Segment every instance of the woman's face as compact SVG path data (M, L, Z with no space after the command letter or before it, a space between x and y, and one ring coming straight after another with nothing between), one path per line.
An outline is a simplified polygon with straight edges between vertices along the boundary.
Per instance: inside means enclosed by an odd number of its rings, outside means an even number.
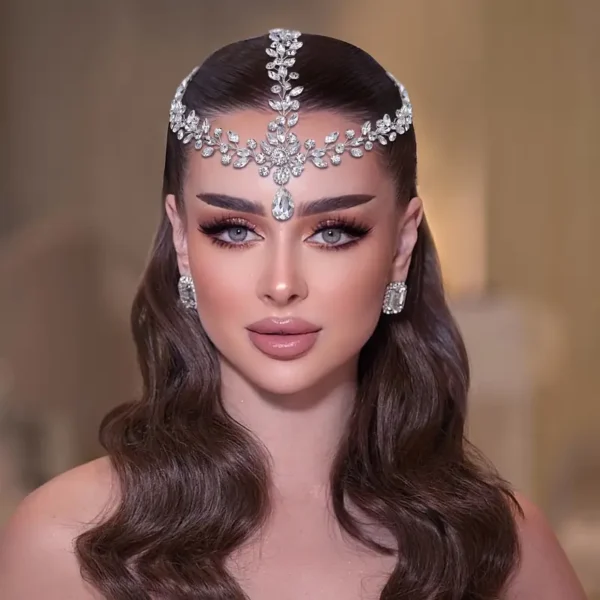
M273 394L290 394L312 387L336 374L341 377L353 375L359 352L370 337L380 317L383 296L388 282L405 280L421 214L420 200L414 199L404 212L397 206L393 182L373 153L358 159L344 154L341 165L320 169L309 163L303 174L286 185L295 200L295 215L282 223L271 216L271 204L277 188L271 177L260 177L253 162L240 170L222 166L218 157L205 158L192 149L184 184L185 220L177 214L173 196L167 197L167 211L172 222L180 272L191 274L196 288L197 308L202 325L229 368L260 389ZM344 131L351 125L347 118L327 111L303 115L294 130L301 140L312 138L319 144L331 131ZM243 111L214 120L213 125L237 132L241 139L263 139L268 118L261 112Z

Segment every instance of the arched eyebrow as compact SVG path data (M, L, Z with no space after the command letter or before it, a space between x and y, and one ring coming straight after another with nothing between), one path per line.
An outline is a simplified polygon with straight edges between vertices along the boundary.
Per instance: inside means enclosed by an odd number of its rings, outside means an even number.
M354 207L367 203L375 198L375 195L361 194L352 194L340 196L325 197L301 204L296 207L296 215L300 217L310 216L333 211L345 210ZM201 193L196 196L204 202L209 205L229 210L264 216L267 214L263 205L246 199L222 194L206 193Z

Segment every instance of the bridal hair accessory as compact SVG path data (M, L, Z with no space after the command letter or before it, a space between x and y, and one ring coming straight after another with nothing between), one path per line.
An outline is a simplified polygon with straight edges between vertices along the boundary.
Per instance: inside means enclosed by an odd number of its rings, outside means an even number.
M303 144L291 130L298 123L300 103L298 98L305 88L291 83L299 78L299 73L289 70L294 66L296 53L303 45L300 32L283 29L274 29L269 32L271 43L266 52L271 59L266 65L268 77L272 80L271 92L275 95L269 102L270 108L278 114L268 125L265 139L258 142L253 139L248 140L245 147L240 144L240 136L232 131L223 132L221 128L212 129L208 119L201 120L194 110L188 112L183 100L188 84L200 67L195 68L178 87L170 109L170 128L184 144L193 142L195 149L200 150L203 157L210 157L217 153L221 154L221 163L239 169L254 161L258 165L260 176L267 177L272 174L273 180L278 187L272 203L272 214L275 219L285 221L291 218L294 212L294 200L285 186L291 178L300 176L308 162L321 169L341 164L342 155L348 152L354 158L361 158L365 151L372 150L376 142L385 145L407 131L412 123L412 107L406 88L388 72L388 75L399 89L402 105L395 113L395 119L386 114L374 124L365 122L358 133L351 129L346 130L342 139L339 132L333 132L326 136L324 145L319 147L314 139L307 139Z
M187 275L181 275L178 284L178 289L180 300L184 307L188 309L195 309L197 306L195 288L191 276Z
M405 282L391 282L387 286L383 302L382 313L389 315L399 314L403 309L405 304L407 292L407 286Z

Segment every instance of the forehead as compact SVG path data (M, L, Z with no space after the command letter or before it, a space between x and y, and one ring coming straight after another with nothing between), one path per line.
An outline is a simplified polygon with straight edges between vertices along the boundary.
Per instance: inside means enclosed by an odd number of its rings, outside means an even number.
M337 166L331 165L323 169L317 167L308 159L303 173L298 177L292 177L285 187L292 193L296 204L320 197L362 193L378 196L393 192L393 182L375 151L370 151L360 158L353 158L348 151L343 154L341 164ZM212 157L204 158L199 151L192 148L189 155L188 170L184 187L193 195L200 193L218 193L241 197L270 204L278 187L272 176L274 168L268 177L260 177L258 165L252 161L239 170L231 165L221 165L220 155L217 151ZM360 123L343 114L327 111L300 113L300 119L291 131L297 135L302 145L308 139L315 140L317 148L325 147L325 136L337 131L343 139L343 132L349 129L360 131ZM260 143L266 136L268 124L272 117L272 113L249 110L227 114L211 120L212 128L222 128L226 140L226 131L232 131L239 135L241 148L245 148L247 140L253 139Z

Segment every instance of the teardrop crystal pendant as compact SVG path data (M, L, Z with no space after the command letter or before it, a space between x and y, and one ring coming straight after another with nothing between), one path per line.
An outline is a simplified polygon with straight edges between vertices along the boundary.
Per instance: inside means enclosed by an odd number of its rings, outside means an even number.
M293 216L294 210L294 204L291 193L284 187L280 187L277 191L274 198L272 206L272 214L275 219L282 221L288 220Z
M403 282L391 282L386 289L382 310L384 314L398 314L403 310L405 303L407 291L407 285Z

